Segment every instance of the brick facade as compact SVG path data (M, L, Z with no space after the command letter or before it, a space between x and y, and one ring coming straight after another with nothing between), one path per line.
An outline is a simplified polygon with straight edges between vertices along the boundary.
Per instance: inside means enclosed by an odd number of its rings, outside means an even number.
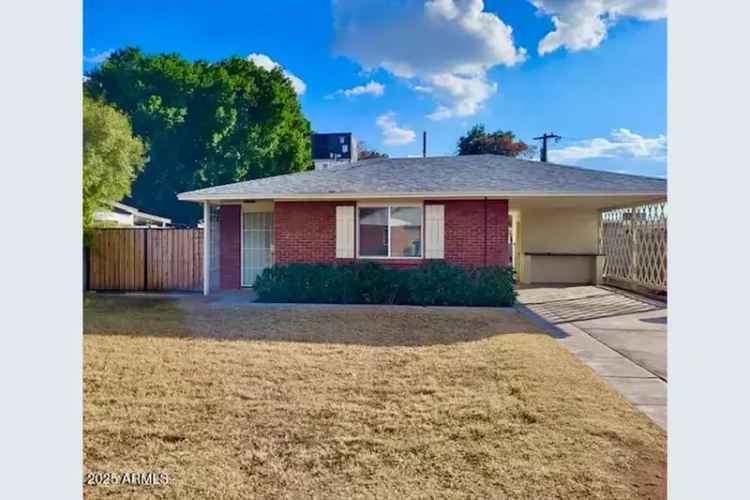
M508 200L442 200L425 202L445 205L445 260L451 263L476 266L495 265L508 265ZM274 212L274 228L275 262L279 264L295 262L324 262L345 261L336 257L336 206L355 204L350 201L330 202L276 202ZM412 260L382 259L383 263L392 266L404 267L421 265L425 260Z
M425 203L441 204L445 205L444 220L444 242L445 260L450 263L475 266L509 265L508 246L508 200L451 200L429 202Z
M353 205L353 202L277 202L274 206L274 229L275 263L280 264L296 262L332 262L336 260L336 206L345 205Z
M241 250L241 219L242 209L241 205L225 205L220 208L219 217L220 255L220 289L238 289L241 285L241 258L240 254Z

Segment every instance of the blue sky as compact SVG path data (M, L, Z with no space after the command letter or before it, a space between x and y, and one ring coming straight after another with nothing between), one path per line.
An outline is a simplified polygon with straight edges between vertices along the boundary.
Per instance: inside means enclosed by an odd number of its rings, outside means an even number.
M421 153L421 131L427 131L429 155L454 154L457 138L475 123L483 123L490 129L510 129L527 142L544 132L553 131L565 138L552 146L551 159L563 163L643 175L666 176L666 24L664 0L414 0L386 1L379 0L252 2L227 1L193 2L131 0L126 2L88 0L84 2L84 71L92 69L110 50L134 45L149 53L178 52L187 59L218 60L232 55L251 56L267 64L278 63L297 78L301 104L315 131L350 131L370 146L396 157Z

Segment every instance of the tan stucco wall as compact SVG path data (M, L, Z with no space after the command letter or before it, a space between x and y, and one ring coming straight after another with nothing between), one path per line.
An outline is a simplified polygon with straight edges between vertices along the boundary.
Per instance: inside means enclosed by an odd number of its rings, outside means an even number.
M595 209L528 209L520 211L518 234L519 238L519 264L517 268L519 280L523 283L593 283L596 278L596 257L586 257L526 256L525 252L556 253L581 253L592 254L598 251L599 212Z
M525 275L526 283L552 283L575 284L592 284L596 282L596 262L595 257L581 256L526 256Z
M522 231L525 252L590 253L596 253L598 244L598 234L599 214L597 210L564 210L554 209L552 210L524 210L522 216L523 220Z
M259 200L253 203L243 203L242 208L243 212L274 212L274 202L270 200Z

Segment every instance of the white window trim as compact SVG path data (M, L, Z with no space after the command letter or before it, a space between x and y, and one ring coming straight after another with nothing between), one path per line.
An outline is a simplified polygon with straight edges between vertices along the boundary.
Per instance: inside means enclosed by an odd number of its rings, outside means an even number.
M445 255L445 204L430 204L425 206L425 213L424 217L425 223L425 241L424 245L425 251L425 259L434 260L444 259ZM437 220L440 221L436 227L431 224ZM439 218L435 218L435 212L440 214Z
M356 239L354 226L356 219L356 207L352 205L338 205L336 208L336 259L353 259L355 255L355 241Z
M355 221L356 231L355 254L357 259L366 260L412 260L416 261L425 259L424 239L425 219L424 202L403 201L393 200L394 201L386 200L375 202L357 202L355 206ZM390 207L413 207L421 209L420 240L420 256L390 256L391 248ZM360 245L361 241L360 236L359 208L388 208L388 240L387 244L388 256L364 256L360 254Z

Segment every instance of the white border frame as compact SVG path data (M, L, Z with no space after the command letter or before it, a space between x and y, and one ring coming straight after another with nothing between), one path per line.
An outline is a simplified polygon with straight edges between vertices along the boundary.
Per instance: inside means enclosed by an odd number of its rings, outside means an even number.
M418 201L420 202L396 200L392 200L355 202L355 253L355 258L359 260L410 260L417 261L425 259L424 238L425 215L424 206L424 201ZM391 207L405 207L420 208L421 212L420 239L420 256L391 256ZM359 207L366 208L388 208L388 239L387 248L389 256L362 256L360 253L360 245L361 241L360 236L359 211Z

